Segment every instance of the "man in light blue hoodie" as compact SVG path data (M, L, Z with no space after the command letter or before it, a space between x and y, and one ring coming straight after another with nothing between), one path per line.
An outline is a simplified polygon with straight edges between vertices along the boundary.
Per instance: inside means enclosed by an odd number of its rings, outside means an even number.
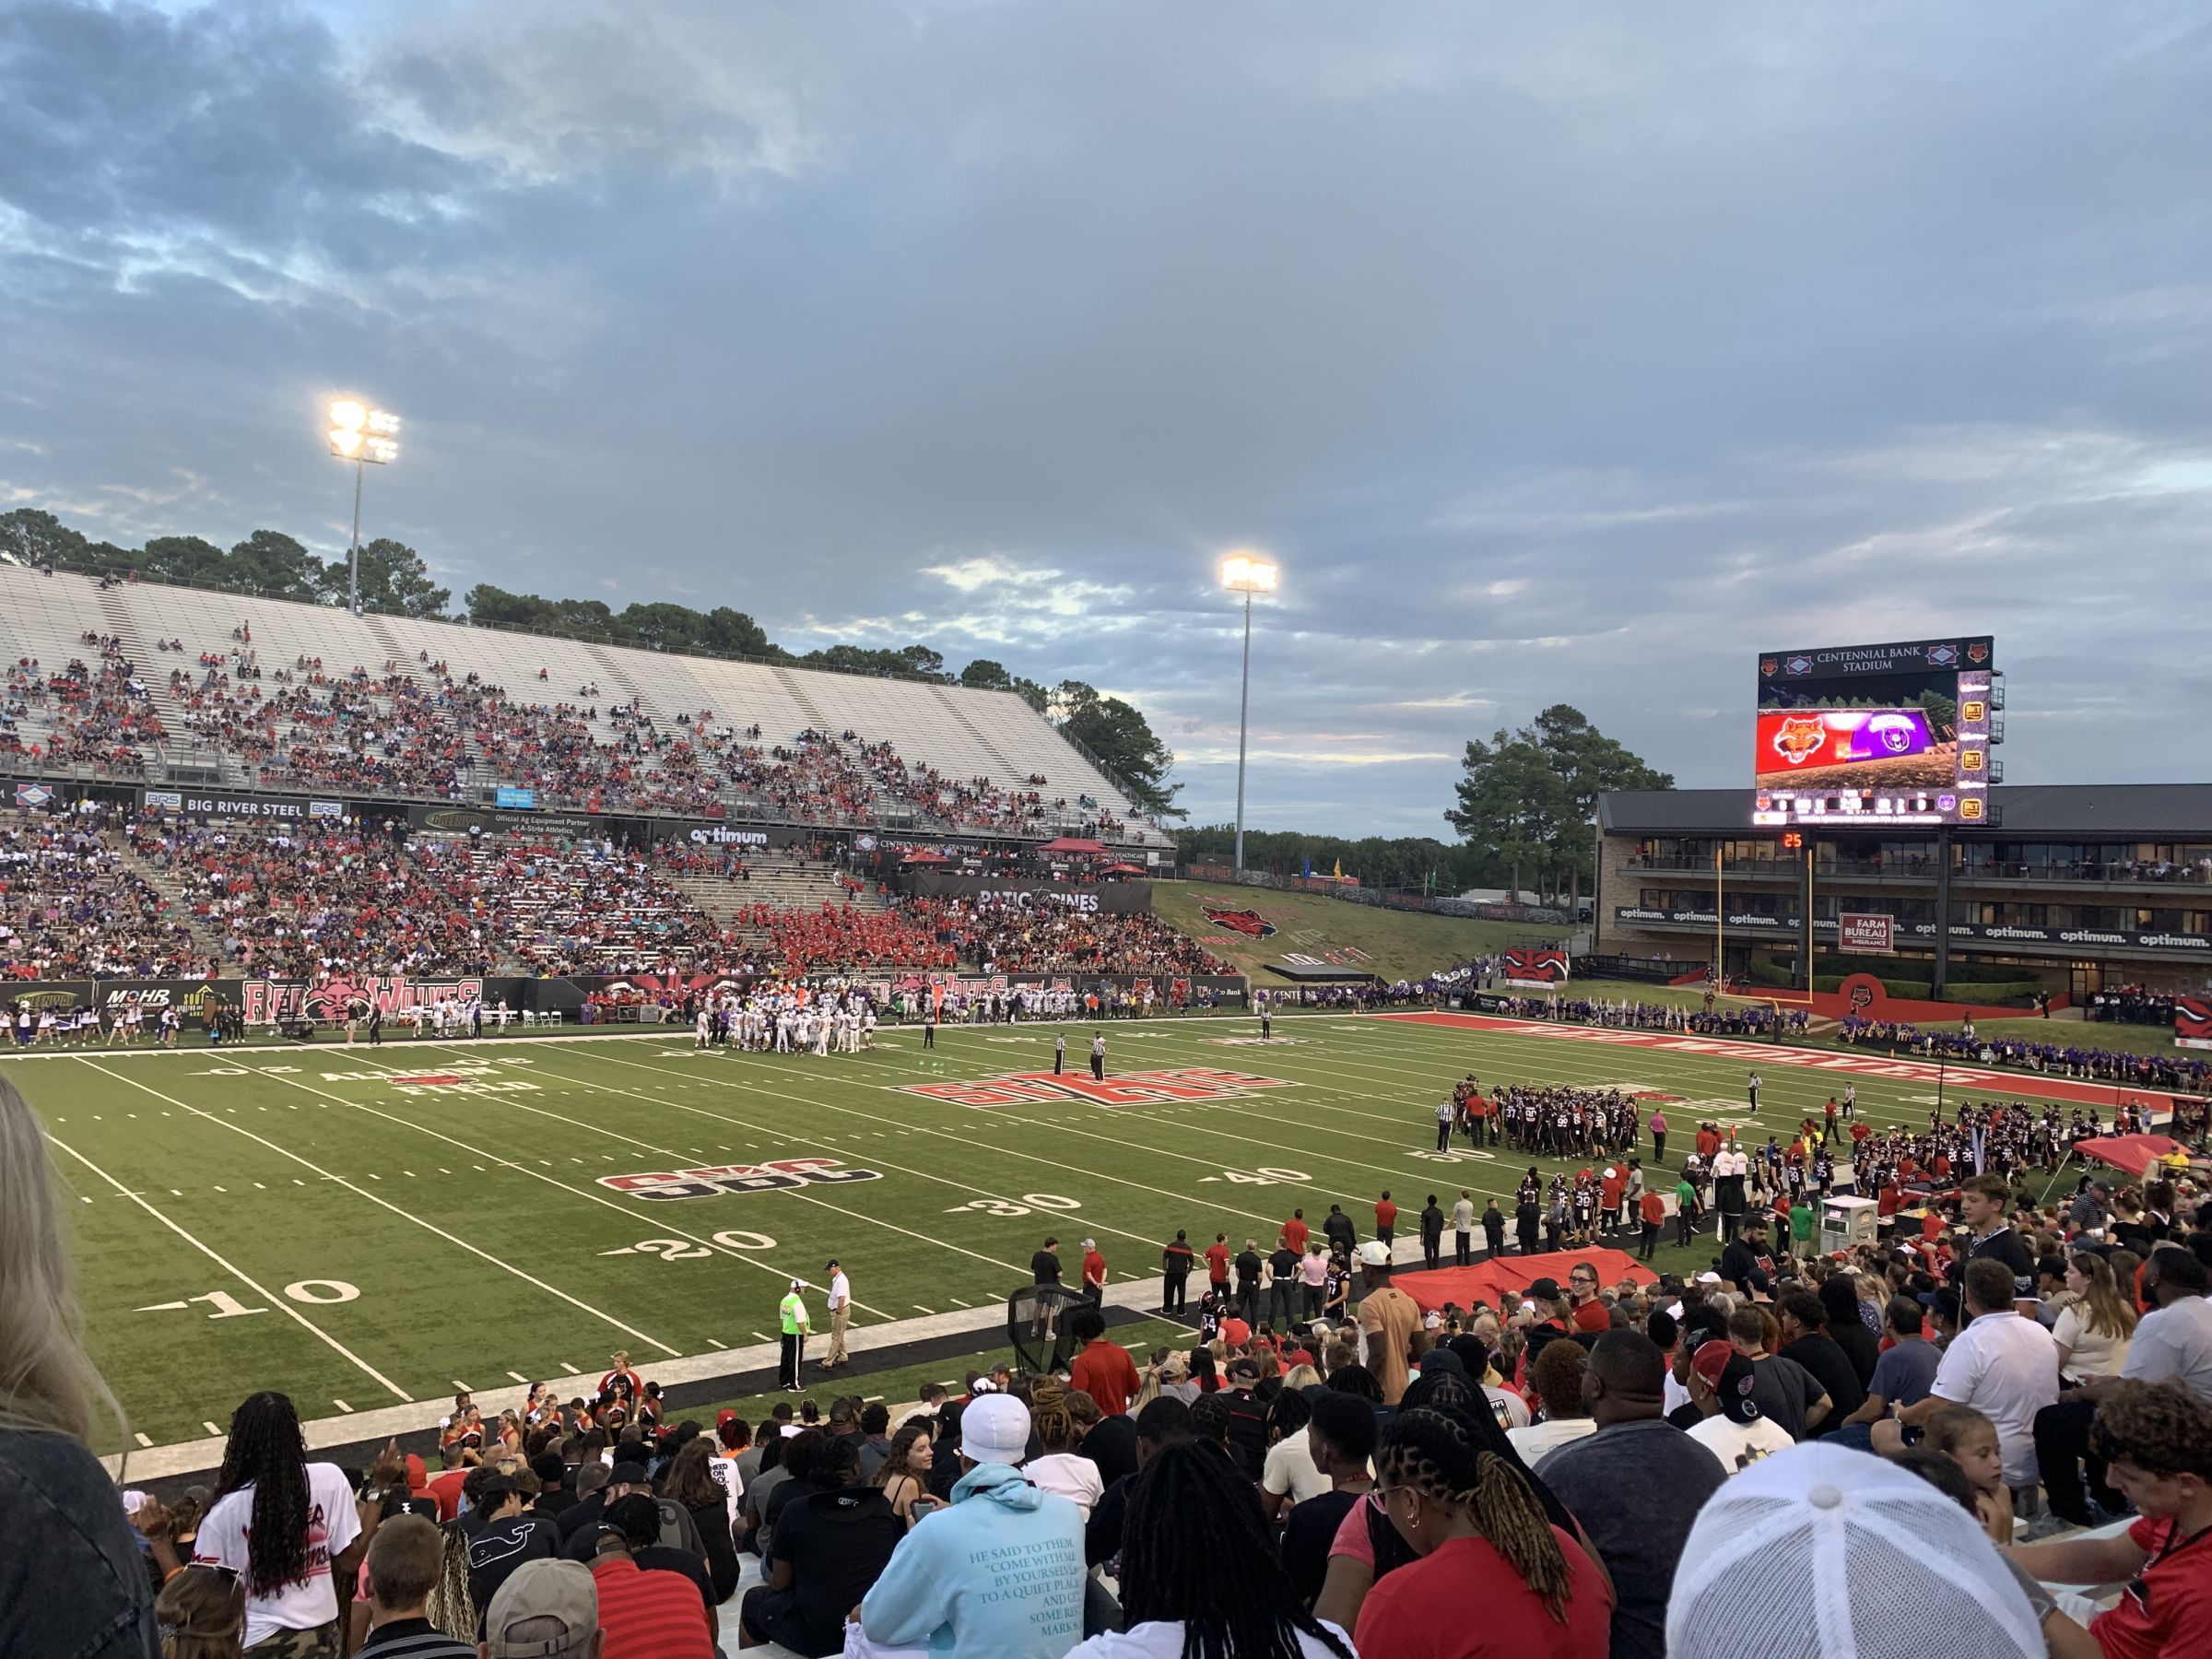
M962 1477L953 1488L951 1506L925 1515L912 1528L861 1605L861 1629L871 1645L924 1650L935 1659L1060 1659L1083 1640L1086 1571L1083 1520L1074 1502L1030 1485L1018 1466L1028 1453L1030 1416L1023 1403L1006 1394L982 1394L969 1401L960 1419Z

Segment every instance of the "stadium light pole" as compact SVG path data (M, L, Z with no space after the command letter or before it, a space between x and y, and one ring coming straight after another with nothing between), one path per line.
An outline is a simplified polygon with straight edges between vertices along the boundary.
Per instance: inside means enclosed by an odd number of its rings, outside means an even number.
M370 407L355 398L340 398L328 405L328 439L332 453L341 459L352 461L356 467L356 489L348 568L348 612L359 614L358 582L363 469L366 464L390 464L399 453L395 436L401 425L398 416Z
M1234 865L1236 876L1241 879L1243 867L1244 816L1253 595L1277 591L1279 568L1270 559L1248 553L1235 553L1223 559L1219 577L1224 589L1244 594L1244 614Z

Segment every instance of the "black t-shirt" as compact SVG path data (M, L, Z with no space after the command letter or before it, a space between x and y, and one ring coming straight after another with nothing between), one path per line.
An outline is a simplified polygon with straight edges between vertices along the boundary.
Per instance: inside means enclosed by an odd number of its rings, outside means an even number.
M1323 1229L1324 1235L1334 1243L1342 1243L1348 1248L1357 1242L1356 1228L1351 1218L1337 1210L1324 1220Z
M1137 1436L1135 1419L1124 1413L1103 1418L1084 1436L1077 1449L1080 1454L1090 1459L1099 1468L1103 1485L1110 1486L1124 1477L1135 1473L1137 1465L1136 1445Z
M556 1558L560 1554L558 1530L554 1523L541 1515L524 1514L490 1524L471 1539L468 1546L470 1594L478 1609L488 1609L497 1590L513 1571L528 1561Z
M1777 1423L1797 1441L1807 1438L1806 1416L1810 1407L1826 1391L1806 1369L1785 1358L1776 1356L1754 1362L1752 1396L1763 1415Z
M1809 1430L1812 1438L1820 1438L1841 1426L1843 1419L1865 1404L1865 1392L1847 1354L1832 1336L1824 1331L1806 1334L1781 1349L1779 1358L1795 1361L1812 1374L1831 1401L1831 1412Z
M1430 1240L1440 1238L1444 1229L1445 1216L1441 1207L1431 1205L1425 1207L1420 1216L1420 1227L1423 1239Z
M1061 1267L1056 1253L1041 1249L1033 1255L1031 1264L1033 1281L1041 1285L1056 1285L1060 1283Z
M1983 1258L1994 1259L2005 1264L2013 1274L2016 1300L2037 1300L2037 1262L2033 1252L2024 1237L2015 1229L2007 1227L1971 1242L1965 1256L1957 1266L1953 1277L1962 1283L1965 1262Z
M1880 1355L1879 1340L1862 1320L1854 1316L1850 1319L1831 1318L1829 1334L1849 1359L1863 1388L1870 1381Z
M1487 1238L1493 1241L1501 1239L1504 1230L1504 1217L1500 1210L1491 1207L1485 1210L1481 1218L1481 1224Z
M1330 1547L1347 1512L1362 1500L1358 1493L1329 1491L1297 1504L1289 1511L1280 1546L1281 1560L1300 1599L1310 1607L1320 1594L1325 1577Z
M1524 1200L1516 1206L1516 1231L1520 1237L1531 1240L1535 1239L1539 1230L1540 1220L1540 1208L1535 1200Z
M1257 1284L1263 1268L1263 1259L1254 1250L1246 1250L1236 1257L1234 1263L1238 1278L1241 1285L1248 1288Z
M1267 1431L1267 1405L1254 1394L1239 1389L1225 1391L1229 1403L1227 1438L1230 1449L1249 1479L1259 1480L1264 1473Z
M1296 1279L1299 1267L1299 1258L1296 1253L1283 1247L1273 1252L1267 1261L1277 1284L1287 1284Z
M801 1653L831 1653L841 1650L845 1615L863 1599L880 1575L906 1530L880 1489L846 1487L811 1494L784 1512L773 1534L773 1558L792 1564L794 1598L790 1609L763 1633Z
M1723 1279L1732 1281L1746 1290L1771 1291L1773 1257L1766 1249L1756 1247L1741 1237L1731 1241L1723 1251L1718 1270Z

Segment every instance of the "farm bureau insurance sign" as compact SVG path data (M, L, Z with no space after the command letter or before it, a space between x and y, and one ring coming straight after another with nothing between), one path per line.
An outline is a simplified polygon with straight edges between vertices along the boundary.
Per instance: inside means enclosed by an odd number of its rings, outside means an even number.
M1886 913L1841 913L1838 918L1837 950L1845 954L1874 955L1895 955L1894 934L1895 917Z
M705 1167L600 1177L598 1183L634 1198L660 1201L744 1193L794 1189L812 1183L841 1183L880 1179L879 1171L841 1167L839 1160L824 1159L771 1159L764 1163Z
M1073 1100L1103 1106L1137 1105L1227 1098L1260 1089L1298 1086L1287 1080L1210 1067L1186 1067L1124 1074L1095 1080L1086 1073L1020 1072L976 1081L906 1086L904 1091L976 1108Z

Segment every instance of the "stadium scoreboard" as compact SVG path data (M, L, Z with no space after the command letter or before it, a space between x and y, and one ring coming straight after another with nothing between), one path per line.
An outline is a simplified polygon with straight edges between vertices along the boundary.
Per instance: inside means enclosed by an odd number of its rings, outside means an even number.
M1994 641L1985 635L1872 645L1765 653L1759 657L1752 823L1764 826L1983 825L1992 821L1987 791L2002 775L1990 752L2002 737L2003 677L1994 668Z

